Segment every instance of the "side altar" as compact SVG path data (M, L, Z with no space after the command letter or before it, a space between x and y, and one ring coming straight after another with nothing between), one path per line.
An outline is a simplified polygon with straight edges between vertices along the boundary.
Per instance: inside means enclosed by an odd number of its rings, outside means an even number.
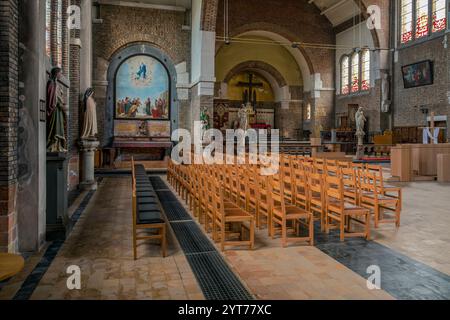
M144 120L140 121L132 120L114 120L114 137L111 147L106 149L109 153L107 157L113 167L118 168L126 167L133 156L136 161L145 162L152 162L151 167L158 168L162 168L166 166L172 145L171 138L171 132L170 121L164 120ZM105 160L102 160L103 164L105 164Z

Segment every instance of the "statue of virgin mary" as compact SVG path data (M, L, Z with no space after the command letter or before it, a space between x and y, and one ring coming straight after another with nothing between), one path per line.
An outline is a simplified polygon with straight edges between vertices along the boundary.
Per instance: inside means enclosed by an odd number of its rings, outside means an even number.
M96 105L95 101L93 97L95 92L91 88L87 88L84 98L84 119L81 137L81 139L90 140L95 140L96 136L98 132L97 124Z

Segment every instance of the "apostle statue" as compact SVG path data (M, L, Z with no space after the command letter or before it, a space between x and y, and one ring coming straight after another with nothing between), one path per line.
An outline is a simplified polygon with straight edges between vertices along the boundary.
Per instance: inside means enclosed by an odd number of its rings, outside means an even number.
M81 139L90 140L95 140L98 132L97 123L96 104L94 98L94 92L92 88L88 88L85 93L84 98L84 118L82 130Z
M355 115L356 129L356 133L357 135L363 133L364 135L364 131L365 123L367 120L365 117L362 106L361 108L360 106L359 108Z
M68 109L64 102L63 93L58 81L61 77L62 72L61 68L56 67L51 70L51 75L47 85L46 114L47 112L47 151L52 153L67 152L67 144L65 136L65 131L67 118L66 114Z

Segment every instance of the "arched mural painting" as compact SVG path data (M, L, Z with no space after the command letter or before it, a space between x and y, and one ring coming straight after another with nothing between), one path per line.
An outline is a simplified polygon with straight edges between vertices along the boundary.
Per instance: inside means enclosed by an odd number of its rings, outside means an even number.
M176 88L176 72L174 64L168 56L156 47L146 43L139 43L130 45L118 51L111 59L108 70L108 81L107 100L105 140L106 144L110 145L114 142L114 137L128 135L132 136L134 129L137 136L146 134L152 138L170 138L171 133L178 128L178 102Z

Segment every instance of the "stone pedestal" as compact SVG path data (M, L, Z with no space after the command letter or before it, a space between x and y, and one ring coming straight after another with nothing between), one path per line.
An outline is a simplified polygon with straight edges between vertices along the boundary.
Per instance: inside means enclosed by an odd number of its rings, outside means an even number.
M357 145L356 158L357 160L361 160L364 156L364 139L365 133L363 132L357 132L356 135L358 141Z
M82 180L79 187L83 190L97 190L97 183L95 179L94 169L95 167L95 153L100 143L96 140L86 140L82 139L79 143L82 154Z
M65 226L68 221L68 185L67 181L68 171L68 159L66 153L47 153L47 172L46 176L47 182L46 198L47 202L46 213L46 237L47 241L63 238L65 237Z

